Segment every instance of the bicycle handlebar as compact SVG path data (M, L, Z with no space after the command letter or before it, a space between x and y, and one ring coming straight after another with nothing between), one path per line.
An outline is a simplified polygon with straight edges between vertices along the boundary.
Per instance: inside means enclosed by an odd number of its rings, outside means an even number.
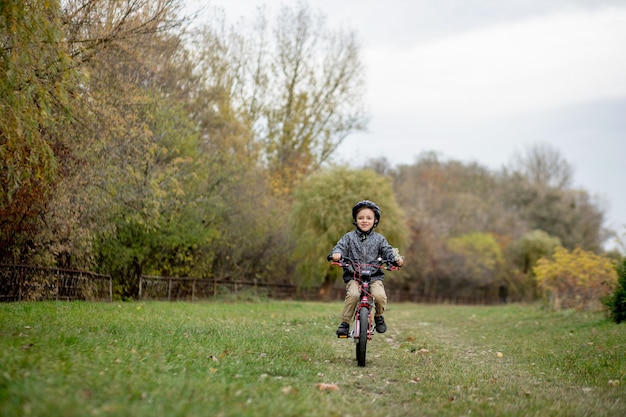
M354 269L358 269L363 266L370 266L379 268L387 270L399 270L401 267L391 264L386 261L382 261L380 258L376 260L365 263L358 263L347 257L343 257L338 261L333 261L331 255L327 255L327 260L331 262L331 265L335 265L343 267L351 267ZM383 264L387 264L384 267Z

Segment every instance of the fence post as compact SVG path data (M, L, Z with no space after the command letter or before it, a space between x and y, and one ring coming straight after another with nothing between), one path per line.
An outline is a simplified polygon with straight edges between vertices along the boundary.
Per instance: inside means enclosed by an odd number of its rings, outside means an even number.
M170 277L168 280L168 301L171 301L171 294L172 280Z
M109 299L111 303L112 301L112 278L109 274Z
M195 291L195 281L197 280L193 279L192 280L192 292L191 299L192 303L194 301Z
M139 278L139 282L138 297L140 301L142 297L142 275L140 275Z
M18 299L20 301L22 301L22 294L23 288L22 290L23 284L23 275L21 270L20 269L18 278L19 282ZM13 266L15 272L16 267L17 266Z

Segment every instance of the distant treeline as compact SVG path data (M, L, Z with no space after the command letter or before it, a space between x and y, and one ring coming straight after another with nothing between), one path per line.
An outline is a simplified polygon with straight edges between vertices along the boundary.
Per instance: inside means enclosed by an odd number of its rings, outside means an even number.
M599 253L611 232L603 229L604 210L585 190L572 188L572 169L557 150L537 143L496 173L476 163L457 162L426 151L410 165L393 166L384 160L373 160L359 169L334 165L333 152L348 134L366 128L364 71L357 34L327 27L323 16L304 3L282 8L274 19L260 14L256 20L229 25L217 9L191 30L180 0L148 1L74 0L63 1L5 0L0 11L0 188L0 263L88 270L112 276L114 298L134 298L138 292L140 275L208 278L228 276L262 283L333 287L339 272L329 267L324 258L336 240L351 227L350 209L359 199L374 199L383 209L380 231L406 256L406 267L386 278L396 287L429 299L441 297L511 297L530 300L538 297L532 266L559 246Z

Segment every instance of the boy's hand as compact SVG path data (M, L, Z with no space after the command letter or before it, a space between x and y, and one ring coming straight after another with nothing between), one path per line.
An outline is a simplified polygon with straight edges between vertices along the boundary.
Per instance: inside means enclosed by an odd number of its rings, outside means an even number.
M395 263L398 267L402 267L404 263L404 258L401 254L400 256L399 249L397 248L393 248L394 259Z
M339 253L333 253L332 256L332 260L336 262L340 261L341 259L341 254Z

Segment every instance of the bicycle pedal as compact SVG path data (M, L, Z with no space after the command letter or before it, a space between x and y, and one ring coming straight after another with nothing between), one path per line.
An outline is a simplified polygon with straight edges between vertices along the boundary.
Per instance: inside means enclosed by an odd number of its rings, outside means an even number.
M338 338L348 338L348 335L338 335Z

